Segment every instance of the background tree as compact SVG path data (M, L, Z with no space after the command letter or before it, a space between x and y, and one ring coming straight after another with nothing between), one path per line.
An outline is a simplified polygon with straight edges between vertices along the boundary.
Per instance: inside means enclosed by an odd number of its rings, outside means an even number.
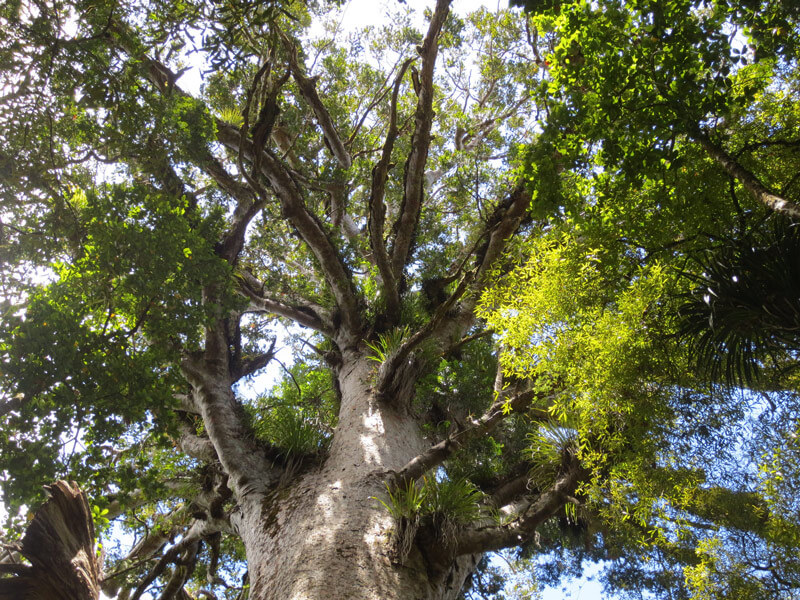
M512 13L453 16L448 1L438 0L420 34L406 16L344 39L325 18L328 6L270 3L13 3L3 9L3 184L4 316L1 335L4 385L0 447L3 499L12 509L37 499L41 483L67 476L87 486L99 522L136 535L133 548L109 547L105 589L118 597L337 598L456 598L488 569L485 553L505 548L546 558L543 572L555 579L587 557L609 559L608 585L635 595L646 588L666 597L789 594L797 589L795 505L796 405L792 382L775 374L751 392L711 385L695 375L679 337L678 305L691 286L680 272L700 273L692 259L769 221L769 210L796 217L796 44L773 30L797 31L791 9L677 2L548 5L531 19ZM274 389L248 392L279 346L291 345L295 359ZM199 92L181 87L187 59L196 55L209 67ZM305 35L311 24L328 23L321 39ZM793 347L773 349L776 362L791 360Z

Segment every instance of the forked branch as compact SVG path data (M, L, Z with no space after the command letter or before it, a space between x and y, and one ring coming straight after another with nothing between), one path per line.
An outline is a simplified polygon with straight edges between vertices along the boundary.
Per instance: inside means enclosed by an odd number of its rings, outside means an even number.
M414 128L411 140L411 149L405 164L403 188L404 192L399 215L394 225L394 238L391 255L391 268L395 280L399 281L403 273L413 242L420 214L424 192L424 175L431 138L431 128L433 116L433 103L434 87L433 83L434 67L438 51L438 40L452 0L438 0L423 44L418 49L422 59L421 71L419 75L419 94L414 119Z
M336 247L315 215L307 208L300 188L285 167L271 153L264 151L261 157L261 172L268 180L273 191L280 201L283 213L296 230L316 258L340 310L346 340L351 342L357 340L361 328L360 311L352 280ZM218 125L218 140L224 145L237 152L242 148L245 157L252 161L254 149L251 142L242 138L237 129L220 121Z
M288 54L291 72L301 94L311 108L323 133L327 147L343 168L349 169L352 163L351 157L337 131L329 112L325 107L316 90L316 78L307 78L298 60L296 45L285 33L281 32L281 37Z

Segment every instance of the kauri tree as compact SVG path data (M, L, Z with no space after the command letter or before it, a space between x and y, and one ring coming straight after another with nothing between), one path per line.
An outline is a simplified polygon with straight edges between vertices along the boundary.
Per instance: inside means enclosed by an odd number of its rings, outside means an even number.
M548 582L579 571L584 559L606 560L605 582L616 593L674 598L791 598L798 593L798 402L795 377L797 299L780 266L792 264L800 188L797 12L781 3L671 0L532 2L527 11L454 15L448 0L430 6L421 33L402 9L382 24L344 35L333 5L325 2L31 0L2 7L0 193L2 272L0 483L9 515L7 542L24 530L16 510L41 500L41 486L66 477L82 484L104 543L103 591L118 598L387 599L507 598L490 553L504 551ZM10 544L0 573L24 572ZM193 63L204 71L200 86L185 83ZM274 364L283 375L273 387L261 374Z

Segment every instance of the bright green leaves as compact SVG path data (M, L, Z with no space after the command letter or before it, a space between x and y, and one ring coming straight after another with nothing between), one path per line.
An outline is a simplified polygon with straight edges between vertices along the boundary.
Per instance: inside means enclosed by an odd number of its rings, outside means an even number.
M608 2L601 5L580 2L563 4L557 13L546 13L533 19L538 27L555 35L558 41L548 59L551 81L548 95L565 107L569 115L564 124L569 134L604 141L599 160L608 168L622 167L628 175L655 167L660 159L670 157L672 146L681 135L690 134L708 119L725 117L739 102L731 92L736 82L735 65L741 54L733 61L727 10L717 5L700 7L687 0L665 2Z

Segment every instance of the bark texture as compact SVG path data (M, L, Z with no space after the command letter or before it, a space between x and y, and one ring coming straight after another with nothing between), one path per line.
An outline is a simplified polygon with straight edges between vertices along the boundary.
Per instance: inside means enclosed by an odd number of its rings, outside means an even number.
M20 554L30 561L30 565L3 565L3 571L14 572L16 576L0 580L0 600L95 600L99 597L102 578L101 566L95 551L93 522L86 495L78 489L77 484L60 481L46 488L51 497L36 513L22 541Z
M311 468L301 476L269 493L249 495L233 521L246 546L250 572L251 596L254 600L377 599L396 598L426 600L455 598L478 559L464 558L448 572L432 572L418 550L401 565L390 542L394 521L377 499L385 497L387 473L397 470L427 447L413 418L394 410L389 403L378 401L372 389L376 364L360 356L345 361L339 373L342 402L339 424L328 456L323 465Z

